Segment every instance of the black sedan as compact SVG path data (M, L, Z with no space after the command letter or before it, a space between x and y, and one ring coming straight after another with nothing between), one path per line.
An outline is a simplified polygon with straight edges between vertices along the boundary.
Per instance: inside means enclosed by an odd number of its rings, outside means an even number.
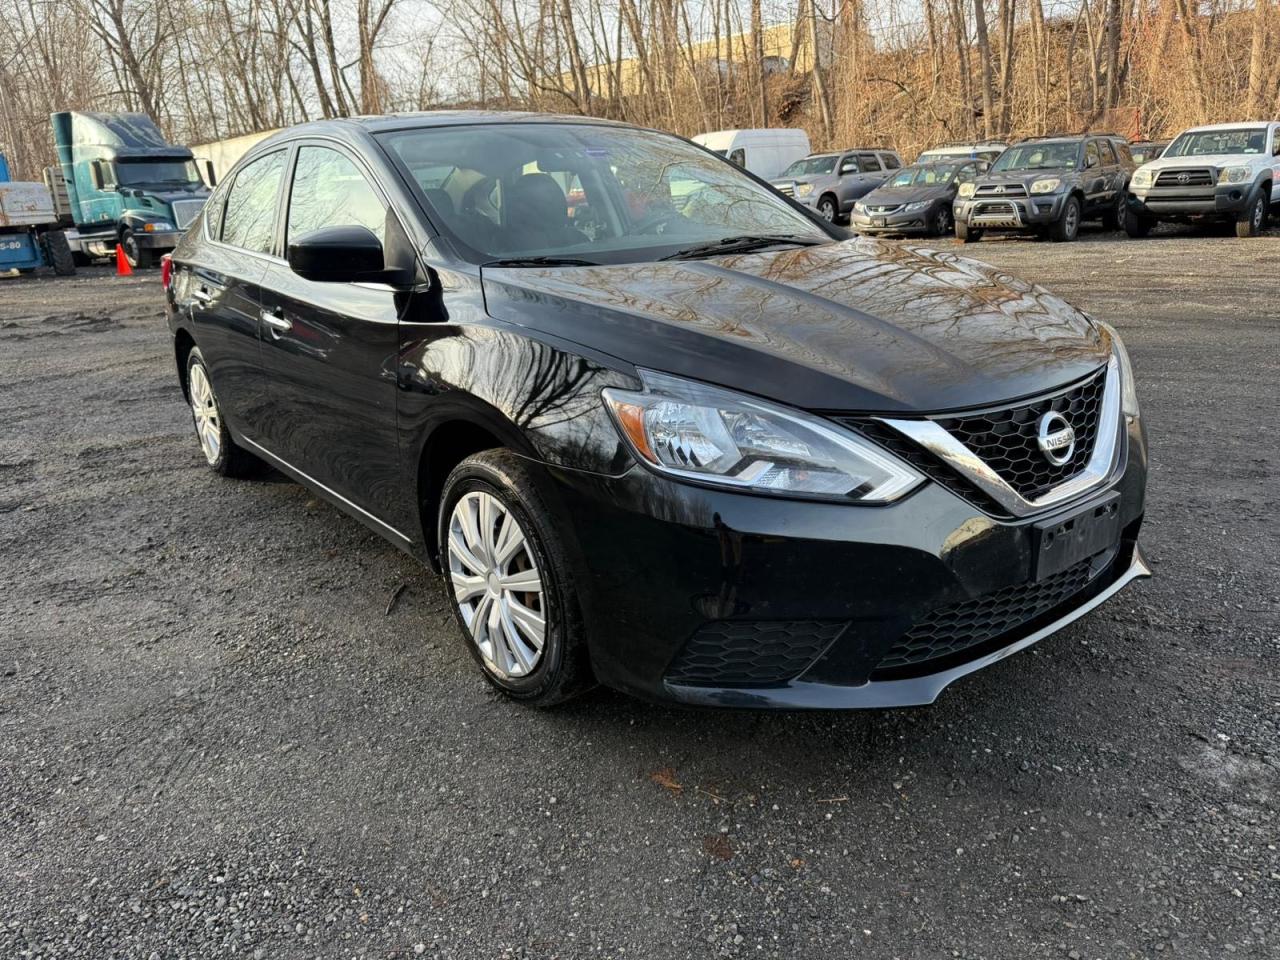
M485 677L510 697L546 706L599 682L643 696L689 703L782 708L927 704L955 679L1044 638L1147 573L1136 542L1144 510L1146 443L1127 355L1116 333L1042 290L950 254L849 239L731 163L673 135L580 118L453 112L317 122L284 131L255 146L219 187L163 271L174 354L204 460L227 477L273 465L441 573L463 638Z
M973 182L989 165L983 160L969 160L917 164L902 169L884 184L870 192L854 205L850 220L850 226L860 234L923 234L929 236L950 236L954 225L952 207L960 184Z

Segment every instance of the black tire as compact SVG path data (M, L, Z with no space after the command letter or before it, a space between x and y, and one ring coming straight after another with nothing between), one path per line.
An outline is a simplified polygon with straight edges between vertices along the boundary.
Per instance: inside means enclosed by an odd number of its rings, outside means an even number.
M1121 191L1117 203L1110 209L1103 213L1101 220L1105 231L1116 231L1122 229L1126 224L1129 218L1128 213L1127 192Z
M448 475L443 488L437 522L443 583L464 641L488 682L508 697L534 706L547 707L566 701L592 687L595 682L589 667L586 638L570 563L552 520L553 514L526 462L506 449L489 449L466 458ZM542 582L541 611L545 623L542 649L534 666L523 677L504 676L487 663L463 615L451 577L453 559L448 545L450 523L455 506L469 493L488 493L518 524L533 562Z
M1050 236L1054 242L1072 242L1077 238L1081 217L1081 205L1079 199L1074 196L1069 196L1064 206L1062 213L1056 221L1051 225Z
M186 378L188 397L188 406L191 410L198 443L207 463L212 470L222 476L235 478L253 476L263 468L262 461L236 444L230 434L213 389L207 366L199 349L193 346L186 360ZM203 376L208 385L216 415L217 456L211 456L201 436L201 422L196 412L196 399L193 393L193 373L197 367L201 369L195 376Z
M51 266L56 276L68 276L76 274L76 263L64 232L60 230L52 230L41 234L41 243L47 265Z
M1235 222L1235 230L1237 238L1246 238L1258 236L1266 227L1268 207L1267 201L1260 190L1251 199L1250 203Z
M969 227L967 224L957 220L954 226L955 237L963 243L967 243L978 242L983 237L983 230Z
M930 220L928 229L931 236L938 237L950 235L954 228L954 221L951 209L948 204L940 204Z
M1125 219L1124 227L1126 234L1131 238L1138 239L1145 238L1157 224L1157 220L1131 214Z
M154 261L153 251L138 244L134 231L126 227L121 236L121 243L125 252L126 259L134 269L143 269L150 268Z
M816 208L819 216L827 222L834 223L839 219L839 213L838 204L835 198L830 195L824 195L818 202Z

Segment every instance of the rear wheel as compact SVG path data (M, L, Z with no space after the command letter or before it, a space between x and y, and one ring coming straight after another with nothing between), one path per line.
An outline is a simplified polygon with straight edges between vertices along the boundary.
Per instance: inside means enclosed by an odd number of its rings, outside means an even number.
M192 347L187 359L187 377L188 395L198 442L208 464L218 474L230 477L241 477L251 475L261 467L261 461L238 446L232 439L218 403L204 359L198 348Z
M1121 192L1115 205L1104 213L1102 217L1102 226L1109 231L1116 231L1125 226L1128 219L1127 193Z
M1125 218L1124 227L1125 231L1130 238L1140 239L1146 237L1156 225L1158 221L1150 218L1137 215L1130 215Z
M587 660L585 635L570 567L550 512L526 463L508 451L497 449L474 454L458 465L446 480L437 524L443 575L460 629L488 681L509 697L538 706L548 706L564 701L588 688L593 682Z
M1267 214L1267 204L1266 199L1260 191L1252 200L1250 204L1236 221L1235 228L1237 237L1244 238L1257 236L1265 227Z
M134 232L130 229L125 229L121 238L121 243L124 249L126 258L133 268L150 268L153 263L153 252L149 249L141 247Z
M975 229L960 221L955 221L954 228L955 236L963 243L978 242L982 237L984 232L980 229Z
M56 275L61 276L75 275L76 269L76 262L64 233L60 230L51 230L41 235L41 243L45 256L46 263L53 269Z
M1052 240L1056 242L1070 242L1075 240L1078 234L1081 216L1081 206L1078 198L1073 196L1068 198L1061 215L1057 221L1052 225L1050 235Z

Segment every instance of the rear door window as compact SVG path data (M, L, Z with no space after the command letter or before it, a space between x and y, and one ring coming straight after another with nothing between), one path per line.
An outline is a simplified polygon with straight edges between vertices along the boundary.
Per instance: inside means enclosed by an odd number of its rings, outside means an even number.
M273 243L279 192L285 167L286 151L280 150L252 161L238 172L228 195L221 236L222 242L253 252L270 253Z
M895 154L885 152L879 155L886 170L894 170L899 169L901 165Z
M872 173L881 171L881 165L874 154L858 154L859 171L863 173Z

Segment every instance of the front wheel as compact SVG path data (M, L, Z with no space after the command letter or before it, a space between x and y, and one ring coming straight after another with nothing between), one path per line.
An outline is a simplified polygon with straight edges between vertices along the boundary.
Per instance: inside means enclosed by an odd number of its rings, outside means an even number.
M507 696L537 706L550 706L573 697L594 683L587 662L587 645L571 569L551 513L527 464L507 450L495 449L475 454L456 466L445 482L438 520L442 573L460 629L487 680Z
M951 209L948 205L940 205L930 222L930 235L940 237L949 235L953 232L954 220Z
M1068 198L1063 211L1058 220L1052 225L1050 233L1051 239L1056 242L1070 242L1075 240L1078 234L1081 217L1081 206L1078 198L1073 196Z
M1259 193L1236 222L1235 227L1237 238L1247 238L1257 236L1263 229L1266 223L1267 207L1266 199Z
M125 228L121 237L121 243L124 249L126 258L131 266L136 269L143 269L151 267L153 263L153 253L150 249L141 247L133 230Z
M957 220L954 226L955 237L963 243L979 242L983 234L983 230L972 228L967 224Z
M826 222L835 222L838 214L837 204L834 198L829 196L822 197L817 205L817 212Z
M1157 220L1133 214L1127 217L1124 223L1125 232L1131 238L1138 239L1145 238L1157 224Z

